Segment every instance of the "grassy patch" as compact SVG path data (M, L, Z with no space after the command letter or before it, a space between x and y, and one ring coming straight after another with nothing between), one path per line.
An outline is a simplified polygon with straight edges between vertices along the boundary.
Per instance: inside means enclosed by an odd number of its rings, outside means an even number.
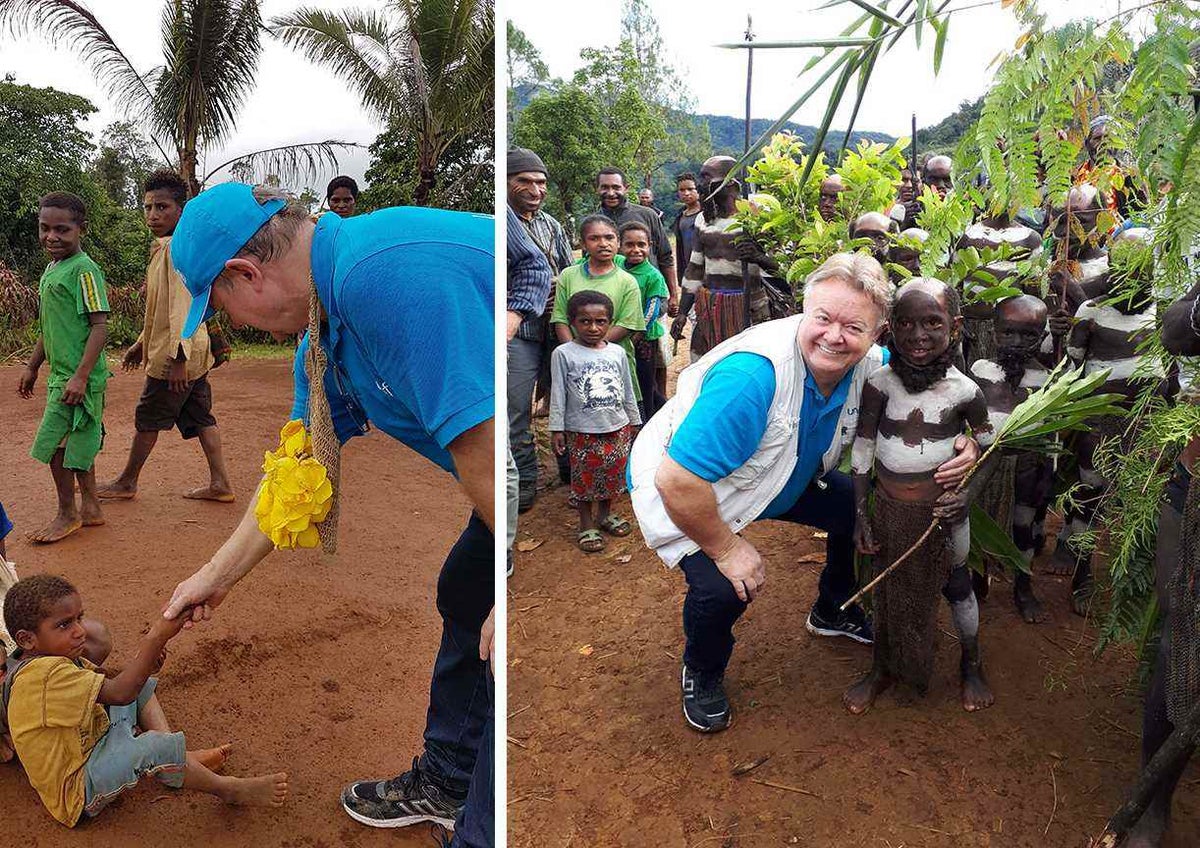
M290 342L285 344L265 343L247 343L235 342L233 346L233 359L265 359L294 358L295 348Z

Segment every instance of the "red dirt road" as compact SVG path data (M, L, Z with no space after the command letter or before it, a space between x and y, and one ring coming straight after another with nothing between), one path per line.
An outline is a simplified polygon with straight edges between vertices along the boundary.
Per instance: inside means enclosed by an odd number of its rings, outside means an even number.
M518 541L542 543L517 557L509 582L508 831L512 848L605 848L652 845L656 848L751 848L795 845L816 848L1080 848L1100 832L1133 781L1139 760L1141 704L1132 655L1114 648L1098 660L1091 656L1096 634L1068 611L1066 579L1039 575L1034 581L1053 618L1040 625L1024 625L1011 606L1011 585L997 582L981 611L984 660L997 705L973 716L962 711L957 690L957 645L943 604L937 669L926 699L889 690L866 716L852 717L841 707L841 695L870 665L870 649L844 639L814 639L803 629L823 559L823 545L809 528L764 521L746 533L768 561L769 584L734 630L738 641L725 681L735 711L732 728L710 737L687 728L680 703L682 573L667 570L637 536L612 540L601 554L585 555L574 546L578 518L566 506L566 487L547 490L519 525ZM1181 781L1168 848L1200 845L1195 768ZM733 767L769 755L770 759L743 777L731 776ZM632 518L627 495L616 512Z
M189 747L206 747L229 741L237 745L226 772L240 776L283 770L290 774L291 796L282 810L232 809L206 796L171 791L150 780L72 833L49 817L17 764L0 765L1 844L16 846L282 846L286 848L430 844L428 825L392 832L363 827L345 816L338 801L342 785L355 779L389 776L405 769L421 748L430 674L441 628L433 601L438 568L468 517L468 505L446 474L393 440L376 433L351 441L343 455L343 497L339 553L331 561L312 551L275 553L237 587L206 626L182 633L169 645L170 657L160 677L160 700L173 725L187 733ZM32 546L22 537L52 517L54 500L49 471L26 455L42 410L42 386L33 402L16 395L17 368L0 368L0 497L17 527L8 539L8 555L23 576L41 571L63 574L80 588L88 613L107 622L115 636L117 665L128 656L177 583L205 562L239 521L258 480L263 451L274 447L291 405L290 360L234 361L212 375L215 406L239 503L225 506L184 500L180 494L208 479L198 443L181 441L176 431L163 434L143 474L139 497L132 502L106 504L107 526L82 531L55 546ZM96 466L102 481L120 472L133 432L132 414L142 383L140 376L116 374L109 385L106 415L107 440Z

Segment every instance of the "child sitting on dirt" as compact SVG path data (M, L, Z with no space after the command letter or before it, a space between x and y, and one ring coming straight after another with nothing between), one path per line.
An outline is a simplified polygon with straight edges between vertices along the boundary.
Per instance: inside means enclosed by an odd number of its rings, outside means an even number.
M231 746L186 752L183 733L172 732L154 694L156 681L150 676L166 645L190 617L182 614L171 620L158 617L125 670L110 677L84 657L87 641L81 598L75 587L59 576L37 575L18 581L4 597L4 622L20 648L8 660L3 689L3 704L14 745L30 781L50 813L63 824L74 827L84 813L91 817L144 776L153 775L166 786L204 791L232 804L281 807L287 794L287 774L280 773L245 779L221 776L213 772L224 764Z
M958 292L937 279L915 278L899 289L891 319L892 338L890 362L870 376L864 388L856 437L851 454L856 505L855 544L861 554L874 555L880 569L894 563L937 518L938 526L899 568L885 579L875 590L875 634L872 671L844 694L843 701L852 714L861 714L897 677L923 693L928 686L937 634L936 612L939 587L949 603L962 648L962 704L969 712L990 706L994 698L984 678L978 645L978 607L966 563L970 540L967 518L969 503L986 482L988 468L979 468L961 492L947 492L933 480L936 468L954 455L954 442L968 424L979 443L989 444L993 435L982 390L952 365L954 346L962 329ZM868 515L872 470L875 474L873 517Z
M660 340L666 331L658 319L663 314L669 293L663 274L649 261L651 238L648 226L640 221L630 221L620 227L620 251L625 260L624 269L636 280L640 290L642 309L647 331L635 335L634 343L638 385L642 393L641 414L644 421L653 416L666 401L665 391L666 365L661 353Z
M611 500L625 490L626 463L632 439L630 427L641 423L627 358L622 348L605 340L613 320L613 302L607 295L596 291L579 291L569 299L566 311L575 339L554 349L551 359L551 394L549 423L553 448L558 456L570 451L571 487L580 514L579 549L589 553L600 551L606 546L600 531L619 537L628 536L632 528L628 521L610 513Z
M1041 298L1027 294L1004 300L996 306L994 315L995 359L977 359L970 367L971 376L982 390L987 403L989 420L994 431L998 432L1015 408L1044 385L1049 375L1039 358L1042 343L1047 334L1048 307ZM993 486L999 481L1008 504L1002 504L996 512L1011 514L1013 540L1027 563L1032 563L1052 495L1053 469L1050 457L1037 451L1021 451L1002 460L993 478ZM1033 590L1031 575L1017 572L1013 582L1013 599L1019 613L1028 624L1043 621L1046 613Z

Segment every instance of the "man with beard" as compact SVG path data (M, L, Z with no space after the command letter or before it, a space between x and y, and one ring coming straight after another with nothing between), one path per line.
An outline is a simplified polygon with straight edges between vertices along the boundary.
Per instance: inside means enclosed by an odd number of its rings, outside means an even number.
M540 157L530 149L514 148L507 153L507 203L527 235L549 264L553 282L543 309L526 311L514 334L510 332L507 344L507 376L508 430L513 459L519 474L519 511L524 512L532 507L536 497L539 465L531 428L534 385L539 381L549 389L548 353L555 345L554 335L549 332L549 314L555 292L553 281L573 260L571 244L561 224L542 209L547 193L548 171Z
M933 478L939 465L953 455L955 442L969 425L977 441L985 447L994 437L983 392L953 365L953 344L961 329L958 292L938 279L914 278L899 289L890 322L893 338L889 363L867 377L852 453L852 475L856 507L854 538L858 553L874 557L878 571L887 567L918 541L935 518L939 527L922 542L908 562L879 584L875 592L875 638L871 671L844 694L843 703L852 714L863 714L893 681L903 681L922 693L927 691L938 634L936 608L939 588L949 604L961 648L962 706L970 712L990 707L994 699L983 674L978 637L978 607L966 563L970 542L968 507L985 485L996 460L990 458L962 491L946 491ZM869 508L874 488L873 516Z
M953 187L952 172L953 164L951 158L945 155L936 155L930 157L925 163L922 176L922 183L932 188L943 201Z
M889 234L894 230L894 223L889 216L876 212L868 212L861 215L850 224L849 235L851 239L868 238L872 241L871 253L874 258L882 264L887 261L890 242Z
M912 227L901 232L889 249L887 259L889 264L899 266L907 270L911 276L918 276L920 272L920 257L922 247L929 237L929 233L923 229ZM898 284L903 282L906 278L892 270L890 275L893 282Z
M597 212L611 219L617 230L630 221L639 221L648 228L651 234L651 249L649 260L665 277L669 293L667 312L670 316L676 315L680 301L680 291L670 245L658 211L629 201L627 184L623 173L613 166L601 169L597 177L597 190L601 205Z
M971 375L982 390L987 403L989 422L997 433L1016 407L1045 384L1048 373L1039 359L1040 348L1047 333L1047 307L1040 298L1027 294L1003 300L997 307L994 325L996 346L995 358L976 360L970 368ZM988 487L981 496L981 505L1004 530L1011 521L1012 538L1027 563L1031 563L1044 536L1043 524L1052 497L1053 467L1049 456L1035 451L1022 451L1003 458ZM1017 573L1013 587L1014 604L1025 622L1034 623L1044 620L1045 612L1034 592L1030 574ZM985 502L994 490L1007 502L990 505Z
M738 240L741 229L734 219L740 187L739 181L731 179L717 193L716 188L732 169L735 159L727 156L714 156L703 162L700 173L703 218L697 220L697 240L684 277L684 292L678 314L671 328L672 338L681 338L688 312L695 304L696 320L690 342L693 361L721 342L738 334L750 325L770 320L769 305L762 277L779 269L778 265L751 242ZM747 260L748 279L743 278L742 260Z
M959 241L958 249L973 248L982 251L1008 247L1009 258L997 260L984 266L985 270L1001 284L1016 272L1017 262L1040 252L1042 248L1042 239L1034 230L1014 222L1006 212L980 220L969 226ZM994 305L983 300L972 301L968 298L964 308L964 360L969 365L978 359L991 359L995 352L995 336L993 332ZM989 288L990 282L973 282L969 280L964 282L964 296L973 291Z
M1160 359L1140 356L1139 348L1155 330L1156 308L1151 289L1153 274L1153 241L1149 229L1136 228L1124 231L1113 240L1110 260L1123 279L1122 285L1105 298L1088 300L1078 308L1067 346L1068 356L1088 374L1106 369L1109 375L1099 391L1119 394L1125 399L1117 405L1131 411L1141 391L1164 376ZM1097 508L1110 484L1095 468L1095 453L1103 439L1127 438L1128 421L1124 414L1100 417L1091 428L1076 435L1075 450L1079 472L1079 485L1064 515L1064 525L1050 564L1051 574L1072 575L1072 609L1076 614L1085 615L1093 586L1090 563L1092 550L1081 544L1080 536L1090 529Z
M823 221L830 222L838 219L842 216L839 204L840 194L846 190L844 180L839 174L833 173L821 182L819 189L818 211Z
M915 173L915 162L914 165L901 170L901 180L898 190L897 201L889 211L889 215L896 223L898 229L902 230L916 227L916 219L922 208L919 200L920 192L920 185Z

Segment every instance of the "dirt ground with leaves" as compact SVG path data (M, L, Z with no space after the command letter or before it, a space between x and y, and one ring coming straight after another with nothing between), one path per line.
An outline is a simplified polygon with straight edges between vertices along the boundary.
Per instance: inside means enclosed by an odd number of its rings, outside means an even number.
M342 786L353 780L403 772L421 748L429 680L441 628L434 601L438 568L468 517L468 506L445 474L393 440L376 433L352 441L344 452L340 551L333 560L313 551L275 553L232 593L209 623L173 639L159 685L160 700L171 722L186 733L190 748L235 743L226 772L241 776L280 770L290 773L291 798L281 810L233 809L207 796L174 792L148 780L93 820L69 832L49 817L16 762L0 766L1 844L45 848L68 846L207 845L306 848L431 845L427 824L395 832L364 827L347 818L338 803ZM215 409L239 503L224 505L186 501L180 494L204 481L205 465L198 445L164 433L145 470L138 499L106 506L107 523L51 546L33 547L22 536L51 518L54 501L49 471L26 455L42 411L43 387L32 402L16 396L17 368L0 367L0 497L17 527L8 540L8 555L21 573L59 572L80 587L87 613L105 621L114 632L116 665L131 656L140 634L162 607L176 583L205 562L240 520L260 475L263 451L274 447L291 405L291 360L235 360L212 374ZM105 418L108 439L96 465L102 480L120 471L133 433L133 410L142 385L141 377L117 373L110 383Z
M853 717L841 707L841 695L870 665L870 649L843 639L815 639L803 629L823 561L824 543L814 529L775 522L753 524L746 534L768 562L769 585L735 628L738 643L725 679L735 716L729 730L709 737L692 731L682 718L680 697L682 574L667 570L636 534L590 556L575 547L577 519L566 503L568 490L547 472L548 486L532 511L521 516L514 576L508 580L508 833L513 848L653 845L657 848L740 848L795 845L816 848L1006 848L1086 845L1121 803L1138 769L1141 707L1134 655L1117 647L1094 657L1095 631L1068 610L1068 580L1039 573L1049 551L1035 563L1035 584L1052 617L1040 625L1024 625L1010 602L1011 584L996 582L980 614L986 672L998 700L993 708L974 715L962 711L957 691L957 646L947 610L943 609L934 684L925 698L890 689L865 716ZM1168 848L1200 845L1200 774L1193 766L1181 781ZM762 764L738 777L735 768L758 761ZM627 495L615 507L632 518Z

